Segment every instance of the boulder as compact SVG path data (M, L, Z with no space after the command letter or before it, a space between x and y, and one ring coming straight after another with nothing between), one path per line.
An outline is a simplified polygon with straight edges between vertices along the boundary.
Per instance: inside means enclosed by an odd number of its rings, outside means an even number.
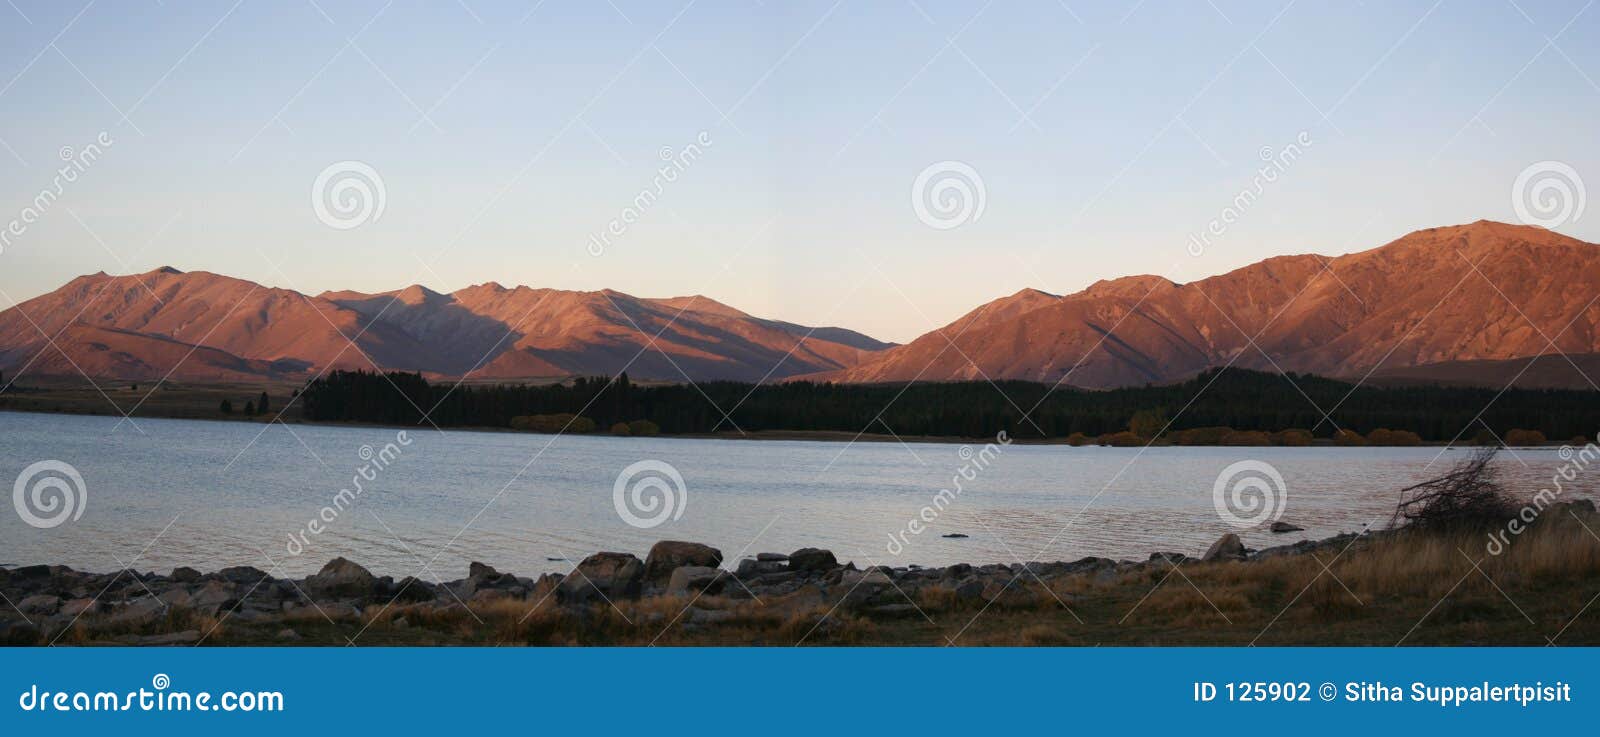
M703 544L679 541L659 541L651 548L644 564L644 576L646 580L656 583L667 581L675 569L686 566L717 568L724 558L719 550Z
M35 645L40 644L42 634L38 627L31 623L21 620L0 620L0 644L9 645Z
M168 606L158 599L148 597L141 599L135 600L115 610L110 616L108 620L111 624L122 626L140 627L152 624L164 619Z
M726 572L716 568L699 566L682 566L673 570L665 592L669 595L697 594L702 593L714 595L720 592L726 583Z
M873 604L893 602L880 600L888 598L893 591L891 578L881 570L873 569L865 571L846 570L841 572L838 584L842 597L839 603L846 608L857 608ZM892 598L898 602L904 599L896 593Z
M199 581L202 574L197 570L193 568L180 566L173 570L170 577L173 581L181 583L191 583Z
M789 568L798 571L827 572L839 566L837 560L831 551L813 548L803 548L790 554L789 559Z
M99 605L96 599L87 597L69 600L63 603L58 613L61 615L69 617L77 617L84 614L91 614L98 610Z
M557 599L563 603L584 604L599 600L603 597L612 601L636 598L641 594L644 564L633 554L614 552L600 552L587 557L574 569L573 573L563 579L557 590Z
M25 614L47 615L54 614L60 606L62 600L54 595L38 594L26 597L17 602L17 608Z
M789 556L784 554L767 552L756 554L756 560L760 562L783 562L785 563L789 561Z
M745 559L740 561L735 574L742 579L773 573L786 572L789 566L782 562Z
M962 581L955 586L954 592L958 599L969 601L974 601L982 599L984 594L985 586L984 582L975 578L969 578Z
M164 603L170 606L188 607L192 598L190 591L181 586L175 586L161 593L158 598Z
M263 580L270 580L271 576L265 572L250 566L236 566L222 569L214 575L227 582L249 586L257 584Z
M368 597L377 593L379 585L378 580L365 568L344 558L338 557L326 564L317 574L306 579L305 588L312 593L330 596L345 597Z
M1285 533L1299 531L1303 531L1305 528L1297 526L1293 524L1281 521L1274 521L1270 527L1270 531L1274 533Z
M404 602L414 602L429 601L436 599L438 595L433 585L412 576L408 576L395 583L390 595L395 601Z
M215 616L218 612L235 607L238 602L234 585L221 581L211 581L190 595L187 607L196 612L210 616Z
M1229 533L1224 535L1211 545L1202 557L1202 561L1207 562L1233 560L1244 560L1246 556L1245 549L1239 536L1233 533Z

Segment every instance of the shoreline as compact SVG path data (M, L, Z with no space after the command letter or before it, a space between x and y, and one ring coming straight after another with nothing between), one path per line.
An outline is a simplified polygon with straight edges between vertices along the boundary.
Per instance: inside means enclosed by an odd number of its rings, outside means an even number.
M615 437L619 438L760 441L905 443L939 445L958 445L991 441L993 437L921 436L841 431L764 430L741 434L737 432L660 434L635 436L619 436L599 431L587 433L563 433L576 437ZM1469 449L1483 446L1459 442L1425 441L1412 445L1344 445L1327 438L1316 438L1308 445L1206 444L1182 444L1161 440L1144 445L1113 445L1090 442L1074 444L1067 438L1010 438L1010 445L1079 447L1084 448L1166 448L1170 447L1221 448L1329 448L1345 449L1422 447ZM286 417L275 421L298 426L334 428L390 429L433 429L429 424L413 425L355 422L325 422ZM275 418L266 416L252 417L193 416L178 414L149 414L138 419L153 419L260 424L272 422ZM114 412L93 410L79 411L54 411L0 405L0 413L28 414L54 416L121 417ZM438 429L443 432L528 435L543 437L554 434L487 426L447 426ZM1558 441L1549 441L1542 445L1500 446L1514 450L1556 450L1571 443Z
M1462 561L1459 551L1482 541L1407 530L1371 530L1250 551L1230 532L1198 555L1155 551L1142 561L1089 557L1073 561L861 567L812 547L725 561L721 551L695 542L660 541L642 558L623 552L595 552L566 573L523 577L475 561L462 579L431 581L374 575L357 563L338 557L304 578L278 578L255 567L237 566L206 573L182 566L167 574L122 571L94 574L46 564L0 569L0 590L13 605L0 611L0 645L217 645L384 644L401 645L522 644L923 644L932 633L958 644L1184 644L1245 642L1259 623L1273 624L1304 597L1306 610L1283 627L1291 642L1326 643L1314 638L1335 630L1341 642L1415 629L1440 606L1432 589L1459 579L1458 567L1500 576L1520 600L1558 608L1589 598L1600 579L1600 545L1583 530L1600 525L1591 501L1558 504L1504 557ZM1440 618L1447 632L1479 633L1490 623L1518 643L1528 635L1523 616L1490 607ZM1568 641L1600 642L1599 624L1573 628ZM1472 585L1471 595L1494 602L1501 594ZM1443 566L1451 575L1407 569ZM1565 551L1553 564L1546 546Z

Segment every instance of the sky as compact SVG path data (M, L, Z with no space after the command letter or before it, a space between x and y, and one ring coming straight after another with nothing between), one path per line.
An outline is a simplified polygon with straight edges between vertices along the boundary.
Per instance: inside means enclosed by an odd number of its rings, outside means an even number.
M702 294L763 317L854 328L884 340L907 341L985 302L1029 287L1069 294L1103 278L1152 273L1185 282L1291 252L1337 254L1373 248L1417 229L1486 219L1519 222L1516 187L1557 197L1550 228L1600 243L1600 203L1579 212L1582 178L1600 188L1600 9L1587 2L1425 0L1418 2L1071 0L964 2L447 0L402 2L10 0L0 11L0 228L19 223L0 244L0 309L46 292L83 273L139 273L163 266L216 272L313 294L338 288L380 292L418 283L443 292L485 282L660 296ZM1554 175L1567 190L1529 188Z

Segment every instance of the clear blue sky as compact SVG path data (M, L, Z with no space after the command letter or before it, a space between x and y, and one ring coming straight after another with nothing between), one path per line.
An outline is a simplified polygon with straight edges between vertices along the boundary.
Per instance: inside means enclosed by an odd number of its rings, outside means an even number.
M484 281L578 289L613 288L647 297L702 293L763 316L852 327L885 339L906 340L987 300L1027 287L1070 293L1104 277L1151 272L1186 281L1282 253L1360 251L1421 227L1515 216L1509 191L1520 170L1542 159L1570 164L1600 196L1600 10L1581 1L1209 2L840 2L519 1L349 2L12 0L0 10L0 229L51 184L62 147L80 149L106 130L116 142L0 255L0 291L20 301L92 271L209 270L314 293L335 287L379 291L418 282L444 292ZM382 219L345 231L322 225L309 205L312 183L331 162L361 160L380 172L387 194ZM909 196L919 171L945 159L973 166L987 191L981 219L938 231L920 223ZM1262 149L1280 150L1304 130L1314 143L1197 259L1184 246L1250 182ZM650 184L662 150L686 147L704 130L714 143L598 258L585 244ZM1600 202L1560 231L1600 242Z

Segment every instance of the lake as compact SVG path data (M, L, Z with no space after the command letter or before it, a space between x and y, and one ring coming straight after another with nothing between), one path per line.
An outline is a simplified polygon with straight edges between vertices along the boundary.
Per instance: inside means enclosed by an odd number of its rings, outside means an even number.
M381 575L460 579L474 559L520 575L566 571L585 555L606 549L644 554L657 539L697 540L722 549L729 566L742 555L820 546L862 566L1070 560L1090 555L1142 560L1156 550L1197 555L1230 527L1218 513L1212 491L1220 473L1242 460L1269 465L1283 478L1282 519L1306 528L1302 533L1242 532L1247 546L1258 548L1387 524L1400 488L1443 471L1468 451L1433 448L1124 448L924 443L787 441L567 436L411 429L401 443L394 428L138 419L136 427L117 418L0 412L0 483L8 483L42 460L69 463L83 480L81 515L51 527L34 527L13 509L0 513L0 565L63 564L87 571L250 565L283 576L303 576L344 555ZM1547 485L1564 459L1554 448L1503 452L1500 464L1506 485L1528 495ZM682 481L647 472L624 480L623 505L634 525L619 514L615 491L619 473L639 462L675 469ZM1594 498L1597 483L1582 472L1566 494ZM47 523L59 507L26 510Z

